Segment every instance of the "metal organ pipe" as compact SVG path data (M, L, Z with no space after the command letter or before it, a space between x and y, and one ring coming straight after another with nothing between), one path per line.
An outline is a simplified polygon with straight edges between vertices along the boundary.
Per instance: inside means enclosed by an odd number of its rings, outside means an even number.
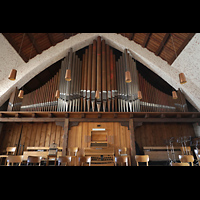
M184 95L179 90L177 93L179 99L172 99L172 97L159 90L149 83L138 71L136 65L136 61L129 51L125 49L121 56L117 60L112 47L110 47L100 36L87 47L81 58L71 49L61 63L61 69L47 83L36 90L28 94L25 94L23 100L18 100L17 95L15 95L12 110L16 110L20 108L23 111L47 111L70 112L93 112L97 111L110 112L170 112L177 111L182 112L187 110L186 103L184 99ZM71 81L66 81L65 78L66 70L71 70ZM131 82L127 83L125 80L125 72L130 71ZM137 97L140 90L143 98L141 100ZM58 90L60 91L60 97L56 98L55 95Z

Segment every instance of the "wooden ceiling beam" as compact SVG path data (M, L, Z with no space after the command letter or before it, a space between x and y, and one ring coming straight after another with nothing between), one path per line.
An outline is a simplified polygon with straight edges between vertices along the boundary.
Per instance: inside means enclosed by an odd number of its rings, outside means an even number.
M170 37L170 33L166 33L160 45L155 53L156 56L159 56L163 48L169 39Z
M152 33L147 33L143 42L142 47L144 47L144 49L147 45L149 40Z
M56 44L56 43L53 37L52 33L47 33L49 41L50 41L51 45L55 46Z
M3 33L4 36L13 47L16 51L18 54L19 48L19 46L17 44L12 38L9 33ZM28 62L28 59L22 51L22 49L19 56L21 56L22 59L26 62Z
M131 35L130 40L133 40L134 38L135 33L132 33L132 37Z
M30 40L33 44L33 45L35 48L38 54L41 54L42 52L41 48L39 46L36 41L36 40L33 35L32 33L26 33Z
M178 56L185 47L189 42L195 34L196 33L190 33L188 36L177 51L176 50L177 58ZM174 56L172 56L172 57L169 61L168 63L171 65L174 61L176 58L175 52L174 51Z

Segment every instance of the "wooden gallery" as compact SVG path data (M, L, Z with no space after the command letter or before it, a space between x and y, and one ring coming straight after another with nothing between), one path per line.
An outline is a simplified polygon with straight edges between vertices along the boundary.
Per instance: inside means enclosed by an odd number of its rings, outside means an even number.
M1 33L0 38L0 50L5 53L0 57L0 81L1 85L0 94L0 165L15 166L25 165L30 166L34 165L47 166L141 166L199 166L199 156L198 152L200 131L199 125L200 121L200 108L198 92L200 85L198 81L194 84L195 76L199 77L200 67L195 62L198 58L196 51L200 50L200 45L196 41L200 40L200 34L187 33L73 33ZM194 51L192 59L189 59L191 51ZM195 69L191 76L191 64ZM196 47L191 47L195 43Z

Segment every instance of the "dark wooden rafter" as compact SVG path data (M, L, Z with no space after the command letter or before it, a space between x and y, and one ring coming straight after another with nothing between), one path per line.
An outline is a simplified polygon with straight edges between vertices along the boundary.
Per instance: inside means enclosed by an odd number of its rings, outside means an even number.
M19 48L20 48L10 35L9 33L5 33L3 34L8 41L13 47L16 51L18 54ZM22 50L20 53L20 55L25 62L28 62L28 58L26 56L23 52Z
M176 59L176 55L177 53L177 57L178 56L188 43L195 34L196 33L190 33L186 39L184 41L180 47L176 52L176 53L175 55L175 51L174 54L170 60L169 61L170 66L174 61Z
M49 40L52 46L55 46L56 44L56 43L53 37L52 33L47 33Z
M39 55L40 53L41 55L42 51L40 47L37 43L36 39L35 39L33 34L31 33L26 33L30 40L33 44L33 45Z
M163 48L169 39L170 37L170 33L166 33L159 47L155 53L156 56L159 56Z
M158 33L118 33L125 37L129 39L130 41L134 41L142 46L142 47L147 48L158 56L165 60L170 64L174 63L173 62L176 58L173 48L170 47L172 46L167 44L170 42L171 44L171 41L169 41L170 37L169 33L162 34ZM30 59L31 58L35 57L36 55L42 53L43 49L47 49L51 46L54 46L59 42L63 41L64 39L68 39L73 36L77 34L78 33L48 33L44 34L30 33L26 33L24 43L21 50L20 55L25 62L28 62L29 58L28 60L29 55L31 55ZM172 33L173 37L176 38L176 44L175 48L177 49L176 55L177 53L177 57L194 35L194 33ZM22 33L2 33L9 42L18 53L19 49L19 45L21 41L21 37ZM163 58L163 56L161 56L163 49L168 51L169 53L167 57L168 58ZM26 37L29 38L33 46L33 49L30 46L29 40L26 40ZM44 39L44 42L40 42L41 39ZM43 37L47 37L47 39L45 38ZM33 51L31 54L32 49Z
M144 40L142 46L143 47L145 48L147 45L149 40L152 33L146 33L145 39Z

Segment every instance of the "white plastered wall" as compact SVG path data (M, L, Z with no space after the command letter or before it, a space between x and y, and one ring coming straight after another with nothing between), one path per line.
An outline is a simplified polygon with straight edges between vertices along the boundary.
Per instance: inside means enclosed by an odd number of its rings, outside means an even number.
M26 63L21 59L13 48L4 37L1 33L0 36L0 105L2 105L9 97L15 87L19 88L25 84L39 73L51 65L65 56L71 47L75 51L86 46L99 36L106 40L108 44L123 52L125 48L128 48L134 57L136 59L161 77L176 89L181 88L188 100L200 111L200 56L200 34L195 34L195 35L181 53L171 66L165 61L147 49L142 47L133 41L131 41L121 35L113 33L81 33L69 38L69 39L59 43L44 51ZM17 78L15 81L11 81L7 78L12 68L17 68ZM180 84L178 74L182 72L185 74L187 79L187 83L183 85Z

